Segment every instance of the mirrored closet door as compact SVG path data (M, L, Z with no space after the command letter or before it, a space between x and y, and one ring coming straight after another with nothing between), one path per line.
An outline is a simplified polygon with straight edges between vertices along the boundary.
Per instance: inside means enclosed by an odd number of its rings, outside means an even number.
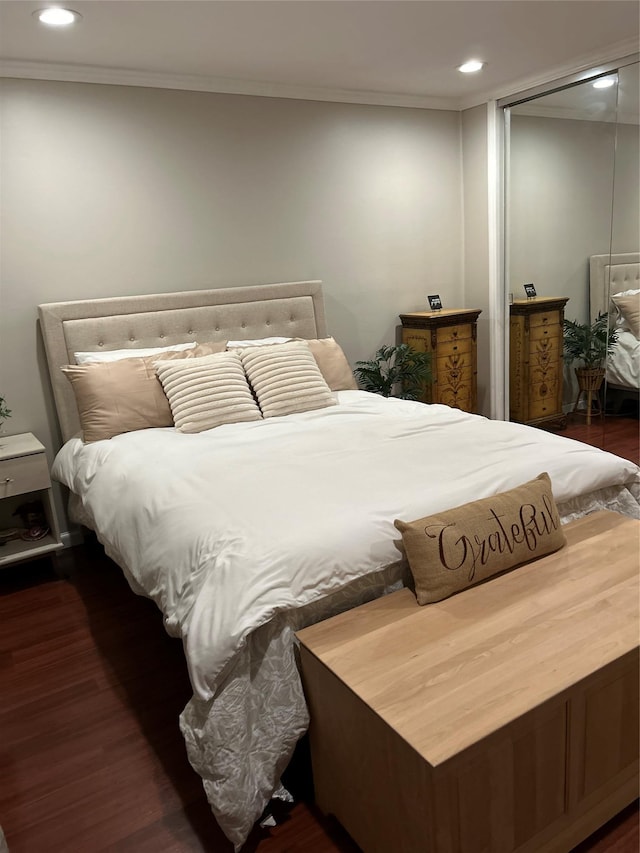
M637 62L618 69L618 97L612 227L611 256L601 273L606 289L606 309L610 315L612 332L606 367L606 411L613 415L630 418L637 417L640 379L640 202L640 66Z
M618 74L614 72L602 78L574 84L506 108L505 286L509 295L509 418L549 429L563 429L568 419L580 418L594 429L604 422L599 414L606 395L601 387L604 363L593 353L581 353L599 313L607 311L608 289L604 279L593 279L593 259L607 257L611 254L616 156ZM564 362L564 319L572 323L576 354L574 362ZM597 366L600 373L588 376L580 369ZM607 319L602 324L606 350Z

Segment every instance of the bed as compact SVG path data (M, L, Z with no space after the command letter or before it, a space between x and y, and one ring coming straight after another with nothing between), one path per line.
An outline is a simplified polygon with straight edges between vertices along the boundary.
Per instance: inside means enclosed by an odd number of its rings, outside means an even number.
M595 255L590 258L590 314L594 319L600 311L609 312L618 334L616 344L607 359L606 372L606 387L607 407L615 413L619 411L629 399L637 403L640 386L640 329L638 325L638 306L640 302L640 253L620 253L616 254Z
M279 780L309 719L297 668L295 630L409 584L409 571L399 548L394 518L411 519L505 490L548 471L563 522L602 508L640 517L638 470L632 463L586 445L520 424L495 421L440 405L385 398L351 388L332 387L330 406L220 426L186 435L174 427L139 429L94 442L82 441L75 393L60 368L74 362L74 353L280 337L317 341L327 335L321 282L277 284L39 305L39 316L63 441L52 468L53 477L69 489L71 518L95 531L106 552L122 569L134 591L155 600L170 634L181 638L194 694L179 719L189 759L201 777L212 812L238 850L272 797L289 797Z

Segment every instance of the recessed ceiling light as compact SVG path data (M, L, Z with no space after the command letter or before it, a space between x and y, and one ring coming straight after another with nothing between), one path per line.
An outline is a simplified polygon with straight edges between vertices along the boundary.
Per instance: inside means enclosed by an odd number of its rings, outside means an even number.
M602 89L609 88L615 85L615 79L610 77L603 77L605 78L600 78L593 82L593 87L598 89Z
M81 16L79 13L72 10L60 7L50 7L48 8L39 10L33 13L37 17L40 22L49 26L62 27L72 24L79 20Z
M477 60L470 60L461 65L456 69L463 73L474 73L480 71L484 67L485 63L481 61Z

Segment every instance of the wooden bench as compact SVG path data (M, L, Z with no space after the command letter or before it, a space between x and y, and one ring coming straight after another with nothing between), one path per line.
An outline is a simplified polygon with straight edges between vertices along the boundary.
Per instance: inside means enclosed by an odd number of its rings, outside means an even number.
M609 512L598 512L565 526L568 545L559 551L436 604L419 607L412 592L405 589L300 631L303 680L311 714L310 736L316 800L323 811L334 814L364 851L387 853L487 853L568 851L638 796L638 581L640 522Z

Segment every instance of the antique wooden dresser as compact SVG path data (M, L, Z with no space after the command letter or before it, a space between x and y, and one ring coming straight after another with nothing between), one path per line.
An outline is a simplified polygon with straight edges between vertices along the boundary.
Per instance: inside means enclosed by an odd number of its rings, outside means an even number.
M562 411L563 391L563 329L564 309L569 297L535 297L529 299L515 300L510 307L510 343L509 368L510 420L551 429L562 429L566 427L566 416Z
M411 345L415 350L432 353L431 370L431 381L426 384L422 401L428 403L440 403L474 413L477 406L477 321L481 309L442 309L435 311L401 314L402 330L402 342Z

